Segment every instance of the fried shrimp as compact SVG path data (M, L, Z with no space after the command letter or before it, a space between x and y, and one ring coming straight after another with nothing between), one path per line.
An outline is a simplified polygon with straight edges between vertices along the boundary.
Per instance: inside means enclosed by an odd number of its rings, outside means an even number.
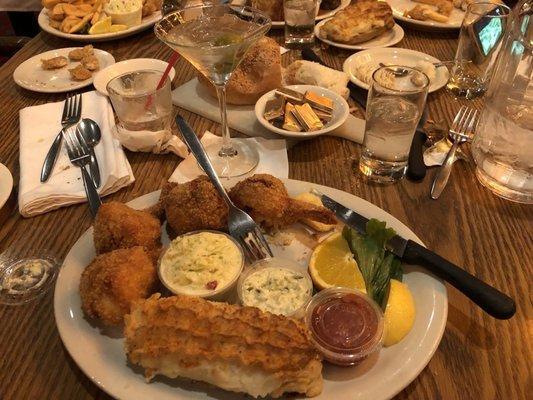
M121 325L125 314L129 313L131 304L135 301L147 298L157 289L157 273L153 262L144 248L140 246L127 249L119 249L98 256L86 267L81 276L79 289L84 313L89 317L101 320L106 325Z

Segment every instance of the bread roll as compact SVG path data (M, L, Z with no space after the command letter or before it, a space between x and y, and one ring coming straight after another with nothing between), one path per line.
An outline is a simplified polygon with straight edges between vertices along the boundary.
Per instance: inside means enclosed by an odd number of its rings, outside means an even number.
M279 45L272 39L265 37L250 47L242 61L236 69L227 85L227 103L235 105L253 105L265 93L281 86L281 58ZM216 97L216 91L213 85L203 75L199 75L199 80L202 86L206 87L211 95Z

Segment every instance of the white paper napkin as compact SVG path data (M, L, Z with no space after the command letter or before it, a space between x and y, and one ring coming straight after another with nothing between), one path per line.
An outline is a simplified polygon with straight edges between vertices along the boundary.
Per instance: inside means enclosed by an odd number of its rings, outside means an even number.
M262 138L248 138L243 140L247 141L257 149L260 157L259 165L246 176L260 173L270 174L280 178L288 178L288 160L286 142L284 139L280 139L270 140ZM193 154L191 154L180 163L169 179L170 182L184 183L204 174L200 169ZM214 143L222 143L222 138L206 131L201 140L201 142L205 147ZM241 180L243 177L224 179L225 184L231 185L232 180Z
M172 100L175 105L214 121L220 122L220 113L217 100L211 96L199 82L195 78L175 89L172 93ZM227 111L228 123L229 127L238 131L248 136L279 139L280 136L266 129L260 124L255 115L254 106L245 106L227 105ZM349 115L346 121L343 125L326 135L342 137L360 144L362 143L364 135L365 121L356 117Z
M26 217L39 214L68 205L87 201L80 169L70 163L64 144L62 146L52 174L46 183L40 183L40 173L44 159L56 135L61 129L60 120L63 108L63 101L24 108L20 112L20 165L19 210L22 215ZM95 148L95 152L99 165L101 177L101 186L98 193L102 196L115 192L131 183L135 180L129 163L119 143L112 135L112 129L115 125L113 111L106 97L94 91L82 94L82 118L90 118L97 122L101 130L102 137L100 142Z

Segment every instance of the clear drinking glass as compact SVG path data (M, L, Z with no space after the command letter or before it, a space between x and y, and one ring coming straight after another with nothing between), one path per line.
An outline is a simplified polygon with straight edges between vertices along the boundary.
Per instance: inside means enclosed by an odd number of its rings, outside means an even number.
M312 46L314 42L314 33L315 19L317 8L317 0L283 0L285 27L285 45L290 48L299 48Z
M487 93L487 99L472 144L472 153L477 166L476 174L479 181L497 195L512 201L533 204L533 1L530 0L519 4L514 17L512 28L501 50L492 80Z
M224 4L206 3L202 5L187 7L169 14L155 24L155 33L158 38L190 62L215 86L218 96L221 116L223 141L222 145L207 146L206 151L218 175L224 177L232 177L246 174L257 166L259 159L257 150L244 141L237 139L230 139L226 113L226 85L249 47L262 37L270 28L271 20L263 13L250 7Z
M159 89L156 88L163 74L159 71L149 70L141 70L124 74L113 79L107 85L107 90L115 111L119 120L119 129L127 131L170 131L172 111L171 90L170 80L167 78L163 86Z
M469 4L460 31L458 46L447 87L454 95L471 99L481 96L486 92L488 83L508 24L510 10L507 6L485 2Z
M428 77L423 73L413 68L402 66L385 66L376 70L373 74L367 102L365 132L362 152L359 164L360 171L371 180L380 183L392 183L402 178L405 174L410 146L426 100L429 83Z

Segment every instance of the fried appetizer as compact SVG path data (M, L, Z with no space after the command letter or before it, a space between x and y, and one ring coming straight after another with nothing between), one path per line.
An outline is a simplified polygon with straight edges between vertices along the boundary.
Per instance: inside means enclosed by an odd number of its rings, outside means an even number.
M207 229L218 230L227 230L228 208L212 184L206 176L202 176L186 183L177 185L164 197L164 207L168 225L171 229L171 235L177 235L197 230Z
M84 65L78 64L75 68L69 69L70 75L71 73L71 78L76 81L82 81L90 78L92 75L91 71L90 71L83 66Z
M145 247L154 260L157 260L161 247L161 229L159 220L148 212L133 209L122 203L113 201L102 204L98 211L94 224L94 230L93 234L96 253L99 254L122 248L129 248L137 246L141 246Z
M50 70L62 68L68 64L68 61L66 57L62 56L59 56L48 59L41 59L42 67L45 70Z
M90 55L83 58L82 57L81 63L85 68L91 71L95 71L99 69L100 67L99 61L96 56L92 55Z
M404 11L404 16L417 20L424 21L430 19L435 21L444 23L448 21L448 17L437 12L433 10L428 6L424 5L416 5L413 9Z
M391 7L385 2L374 0L358 0L336 14L321 27L320 34L323 38L331 40L336 42L348 44L355 44L367 41L376 37L393 28L395 23L393 17Z
M284 185L279 179L267 174L256 174L238 183L231 190L229 194L236 206L249 213L253 219L267 229L276 228L282 228L304 219L308 219L326 224L335 224L336 220L334 214L324 207L315 205L302 201L290 198Z
M276 398L287 392L299 392L311 397L320 394L323 385L321 359L309 339L309 334L303 323L294 319L263 312L256 308L207 301L197 297L179 296L161 298L158 293L148 299L136 302L129 315L125 315L125 347L129 362L143 367L148 380L159 374L172 378L181 377L207 382L229 391L244 392L256 397L269 395Z
M143 247L138 246L127 249L120 249L98 256L86 267L81 276L79 289L82 305L82 309L86 315L92 318L101 320L105 325L121 325L125 314L129 313L133 301L148 298L157 289L157 274L155 265Z
M82 48L78 48L71 51L68 54L69 59L73 60L74 61L79 61L88 56L93 56L94 54L94 50L92 45L87 45Z

